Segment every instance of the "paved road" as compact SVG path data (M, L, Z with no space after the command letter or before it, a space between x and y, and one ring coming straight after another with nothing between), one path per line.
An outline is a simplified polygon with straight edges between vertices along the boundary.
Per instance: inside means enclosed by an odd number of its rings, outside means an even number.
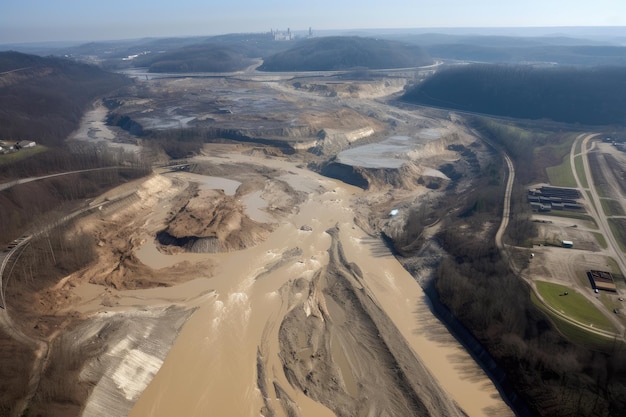
M120 70L120 73L130 77L138 78L141 80L149 80L163 78L229 78L253 81L255 80L266 81L292 79L304 77L333 77L354 72L354 70L316 71L278 71L274 72L264 71L258 71L257 68L262 64L262 60L259 60L242 71L221 73L201 72L171 73L151 73L147 72L147 68L136 68ZM376 73L385 74L424 71L432 71L443 65L445 61L437 60L433 64L416 67L384 69L376 69L368 70L369 73Z
M609 246L605 252L615 259L622 273L626 273L626 257L610 228L607 217L603 211L602 207L601 199L593 183L593 178L589 163L589 151L588 147L589 141L599 135L595 134L586 134L578 137L573 144L570 154L571 166L579 189L590 192L582 192L583 199L587 201L590 209L589 213L595 220L601 232L605 237ZM581 150L580 154L582 158L585 175L589 188L584 188L576 170L574 162L576 145L582 140ZM590 193L591 199L588 198Z
M623 338L623 327L619 322L615 323L615 317L609 317L613 323L618 324L617 328L622 330L618 333L611 332L591 327L568 316L555 309L545 301L537 289L534 280L530 277L524 275L515 265L509 257L509 264L518 276L527 282L537 298L547 308L554 314L557 315L564 320L589 332L609 338ZM495 240L498 248L505 256L509 256L507 247L503 241L503 236L509 223L510 217L511 196L515 175L515 170L511 158L503 151L501 151L506 163L508 170L508 176L504 196L504 203L502 219L500 226L496 234ZM576 140L572 147L572 153L576 144ZM575 172L575 167L572 161L572 168ZM588 138L594 135L586 137Z
M29 393L21 403L21 409L25 408L29 400L34 394L39 384L43 370L49 357L49 348L50 344L48 340L36 338L24 333L20 327L15 325L7 309L5 298L4 289L8 282L3 282L3 275L10 259L14 256L19 256L21 250L25 248L30 242L33 237L47 233L53 228L89 211L93 211L98 210L107 205L115 203L127 197L136 191L132 191L100 204L80 209L64 217L53 223L47 225L32 235L23 236L13 242L8 246L12 246L11 251L0 253L0 301L2 305L0 309L0 326L6 334L10 335L15 340L23 344L32 348L35 353L35 361L29 377Z
M16 69L3 72L0 73L0 76L3 75L12 73L22 71L33 68L35 67L31 66L29 67L25 67Z
M0 253L0 308L5 309L6 307L4 292L4 287L2 277L8 263L12 256L20 249L21 249L29 243L32 237L33 236L22 236L9 244L9 251Z
M0 183L0 191L7 189L16 185L22 184L54 177L68 175L85 172L114 169L120 169L125 167L114 166L116 167L105 167L88 169L71 171L54 174L47 175L38 177L34 177L24 178L9 182L4 183Z

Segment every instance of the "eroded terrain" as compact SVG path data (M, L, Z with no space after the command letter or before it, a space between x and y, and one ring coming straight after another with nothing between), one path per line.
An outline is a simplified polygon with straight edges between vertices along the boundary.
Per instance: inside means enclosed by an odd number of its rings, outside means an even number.
M173 123L200 129L213 122L221 129L248 131L246 142L259 135L274 141L269 144L206 144L200 154L181 162L189 171L159 167L150 178L127 184L89 203L94 206L115 201L76 223L76 228L97 237L97 261L61 281L47 296L55 300L48 314L73 318L77 327L49 340L59 355L77 355L68 374L84 389L77 396L81 415L169 416L173 415L362 416L500 416L513 415L486 374L434 316L418 282L433 273L431 260L424 261L418 277L407 273L380 238L381 230L390 235L401 233L412 206L423 205L436 214L437 202L447 194L471 185L470 173L493 153L452 115L412 111L390 106L379 98L402 89L398 80L332 85L334 95L318 81L294 83L210 78L146 81L137 88L154 90L143 99L120 98L117 112L125 112L145 128L166 129ZM407 242L407 247L438 228L435 214L423 234ZM219 97L201 113L202 97ZM318 174L315 169L354 184L366 184L366 189ZM381 149L357 146L363 141L380 142ZM89 138L97 139L99 129L92 129ZM283 128L290 119L295 130ZM458 174L453 186L450 174Z
M273 220L272 233L243 249L212 254L183 252L155 243L155 234L167 221L171 202L184 205L172 197L156 202L149 220L137 230L136 260L165 277L181 267L188 271L187 284L151 290L113 291L108 295L111 308L125 310L139 299L149 305L185 299L199 307L182 331L158 374L139 400L131 415L203 415L207 411L253 416L261 410L266 415L355 415L355 410L366 415L463 415L459 408L471 415L488 415L508 409L502 401L482 392L491 382L431 314L419 285L401 266L380 241L366 234L355 223L355 209L368 197L363 190L327 179L278 158L260 158L235 152L225 153L228 147L220 146L215 157L210 150L196 162L239 166L234 161L245 162L240 168L261 164L274 169L274 177L259 185L268 207L278 207L285 199L299 193L304 196L287 210L268 210ZM185 194L184 182L189 188L197 178L194 174L178 173L157 176L147 182L166 181L179 184L181 195L194 200L194 195ZM98 310L99 297L95 297L82 308ZM130 206L119 213L128 215L137 209ZM164 266L157 258L165 258L171 267ZM196 223L190 220L188 230L193 231ZM233 172L232 178L240 178L241 172ZM199 294L208 294L200 301L196 300ZM147 245L153 248L151 253L143 249ZM197 268L201 275L190 273ZM291 193L281 192L287 186Z

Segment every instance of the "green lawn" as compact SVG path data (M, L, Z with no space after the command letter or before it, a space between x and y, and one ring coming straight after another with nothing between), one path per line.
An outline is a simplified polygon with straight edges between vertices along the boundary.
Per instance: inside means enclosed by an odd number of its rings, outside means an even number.
M604 236L604 235L598 232L592 232L600 246L604 249L608 248L608 245Z
M537 289L547 304L556 310L581 323L597 328L610 331L614 331L614 327L606 316L596 307L580 293L573 289L562 285L541 281L536 281ZM569 295L562 295L567 291Z
M577 175L580 181L583 188L588 188L588 182L585 173L582 158L580 155L575 157L574 162Z
M624 216L625 214L623 209L621 205L618 201L612 199L602 198L600 199L604 212L606 216Z
M569 153L563 159L561 165L546 168L546 172L548 176L550 184L554 186L569 187L578 187L573 174Z
M582 150L582 140L579 140L576 144L574 152L575 155L580 154Z
M608 218L609 225L613 234L618 242L622 251L626 253L626 219L620 218Z
M45 152L47 150L46 146L38 145L33 148L22 149L19 151L6 154L0 155L0 165L2 165L18 161L39 153Z
M563 319L552 312L542 303L538 299L534 293L531 293L531 300L535 306L549 317L560 333L573 343L583 345L596 350L609 351L612 347L614 342L613 339L589 332Z

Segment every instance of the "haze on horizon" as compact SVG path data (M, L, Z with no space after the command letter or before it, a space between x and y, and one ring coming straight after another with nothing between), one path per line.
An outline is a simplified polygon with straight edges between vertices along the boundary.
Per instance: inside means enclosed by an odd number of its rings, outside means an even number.
M597 0L593 2L576 0L531 0L513 3L496 0L389 0L384 2L371 0L348 0L340 2L329 0L310 1L305 3L282 0L268 0L261 2L250 0L234 0L227 2L192 0L177 2L170 0L132 1L112 0L105 2L70 0L51 2L39 0L23 0L3 3L0 15L0 44L38 42L71 41L75 42L140 38L145 37L172 37L214 35L227 33L262 32L277 29L308 30L309 26L316 30L384 29L401 28L459 28L614 26L626 26L626 3L622 0Z

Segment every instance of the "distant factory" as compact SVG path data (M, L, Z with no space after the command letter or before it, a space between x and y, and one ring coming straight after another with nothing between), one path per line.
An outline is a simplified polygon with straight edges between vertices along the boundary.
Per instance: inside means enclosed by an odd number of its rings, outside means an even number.
M290 41L294 39L293 35L289 27L286 32L281 31L277 31L271 30L271 33L275 41Z
M274 40L277 41L290 41L294 40L299 37L294 34L290 29L291 28L287 28L287 31L282 31L271 29L270 33ZM307 38L312 38L313 34L311 26L308 31Z

